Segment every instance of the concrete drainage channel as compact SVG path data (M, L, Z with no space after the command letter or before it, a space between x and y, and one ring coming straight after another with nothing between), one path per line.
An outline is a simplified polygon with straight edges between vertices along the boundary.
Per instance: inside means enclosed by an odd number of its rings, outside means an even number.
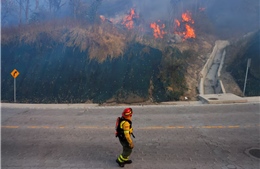
M210 98L207 100L218 100L218 98Z
M247 149L245 152L246 154L253 158L260 160L260 148L249 148L251 149Z

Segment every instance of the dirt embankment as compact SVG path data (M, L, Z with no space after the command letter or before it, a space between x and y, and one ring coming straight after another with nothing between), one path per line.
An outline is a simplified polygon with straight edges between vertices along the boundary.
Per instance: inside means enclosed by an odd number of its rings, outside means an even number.
M260 30L248 33L241 37L234 39L231 43L231 45L226 48L227 53L225 59L224 66L222 70L221 77L225 87L227 93L231 93L235 94L239 96L243 96L243 91L247 66L248 59L251 59L251 63L248 70L248 74L245 95L248 96L255 96L259 95L259 85L260 78L259 73L260 71L259 66L260 62L259 51L259 44Z

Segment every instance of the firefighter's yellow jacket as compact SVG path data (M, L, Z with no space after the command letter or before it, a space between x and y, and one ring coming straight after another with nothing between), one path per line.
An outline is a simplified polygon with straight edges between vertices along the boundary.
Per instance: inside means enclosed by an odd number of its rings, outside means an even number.
M124 133L126 139L129 144L129 146L133 148L133 143L130 135L133 133L133 129L128 121L124 120L120 123L120 128L123 129Z

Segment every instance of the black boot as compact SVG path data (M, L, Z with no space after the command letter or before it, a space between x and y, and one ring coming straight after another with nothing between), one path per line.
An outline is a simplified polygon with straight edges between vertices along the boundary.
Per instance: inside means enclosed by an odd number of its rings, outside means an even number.
M121 162L117 159L116 161L120 167L124 167L124 163L125 165L124 161L123 163Z
M132 162L132 160L129 160L125 161L125 164L131 164Z

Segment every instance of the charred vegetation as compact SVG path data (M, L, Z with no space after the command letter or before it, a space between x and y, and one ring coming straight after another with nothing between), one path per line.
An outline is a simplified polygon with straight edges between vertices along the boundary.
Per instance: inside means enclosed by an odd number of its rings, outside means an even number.
M212 6L208 2L196 1L186 1L170 0L168 6L160 2L136 1L137 7L132 1L124 2L113 0L104 1L100 0L77 0L69 1L55 0L45 1L47 6L41 6L41 1L36 0L33 6L30 1L15 1L7 0L2 2L2 33L1 37L2 63L2 101L11 102L13 98L13 79L10 73L15 67L20 73L17 82L17 102L44 103L83 103L87 102L102 103L143 103L184 100L184 96L196 101L199 73L212 49L216 39L229 37L251 29L247 28L239 31L228 30L231 23L224 25L215 13L211 13ZM142 11L142 9L152 9L160 5L164 9L159 11L157 17L152 10ZM255 11L254 0L247 9ZM230 14L228 5L224 10L225 15ZM213 0L213 5L219 5L219 1ZM166 14L162 19L155 19ZM254 19L255 14L249 13ZM236 69L241 67L233 65ZM255 23L251 26L255 29ZM208 5L209 9L203 7ZM243 51L241 53L250 53ZM239 3L244 3L240 0Z

